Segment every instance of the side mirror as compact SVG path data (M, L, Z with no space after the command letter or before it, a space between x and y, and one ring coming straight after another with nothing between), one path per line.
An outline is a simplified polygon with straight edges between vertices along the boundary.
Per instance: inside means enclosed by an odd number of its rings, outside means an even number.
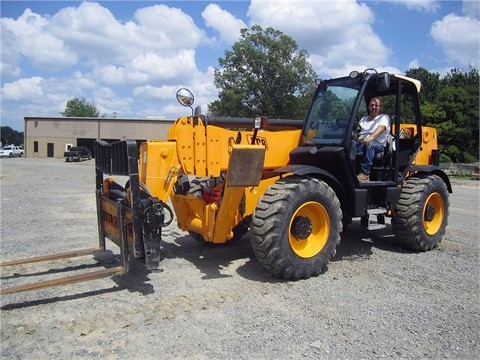
M194 97L191 91L185 88L182 88L177 91L176 96L177 100L181 105L186 107L190 107L193 105L194 101Z
M377 87L378 91L385 91L389 89L390 87L390 80L389 73L385 72L378 74L378 83Z

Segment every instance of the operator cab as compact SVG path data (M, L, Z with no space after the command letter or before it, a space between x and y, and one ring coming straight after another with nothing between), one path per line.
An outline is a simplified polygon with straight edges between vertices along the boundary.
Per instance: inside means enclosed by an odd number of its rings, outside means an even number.
M368 69L361 73L354 70L349 76L328 80L317 80L317 88L303 128L303 146L308 148L308 155L299 148L291 152L291 163L302 163L318 167L331 174L337 179L354 187L366 187L398 184L403 180L421 144L421 130L418 94L421 82L403 76L380 73L373 69ZM389 116L391 123L386 150L374 160L369 183L359 183L356 177L362 157L356 152L358 123L360 119L368 114L368 104L373 97L379 97L381 101L381 113Z

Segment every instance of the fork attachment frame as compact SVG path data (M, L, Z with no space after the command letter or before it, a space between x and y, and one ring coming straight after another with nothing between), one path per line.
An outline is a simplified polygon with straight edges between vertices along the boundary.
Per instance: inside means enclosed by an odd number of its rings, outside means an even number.
M117 216L122 223L121 228L119 242L120 246L121 263L119 266L68 276L47 280L35 282L3 289L0 289L0 294L7 294L57 286L88 281L116 275L121 275L128 272L128 248L126 232L125 211L125 205L121 200L116 203ZM0 267L15 266L27 264L45 262L89 255L99 252L105 251L105 241L100 240L98 248L89 248L48 255L2 262L0 263ZM97 205L99 201L97 194Z

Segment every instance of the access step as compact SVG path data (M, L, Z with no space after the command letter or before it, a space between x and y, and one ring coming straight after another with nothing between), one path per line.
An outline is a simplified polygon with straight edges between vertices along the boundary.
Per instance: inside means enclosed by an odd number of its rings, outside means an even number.
M382 229L386 227L386 223L385 216L387 212L387 208L380 207L379 208L367 209L367 214L361 218L361 225L368 230L377 230Z

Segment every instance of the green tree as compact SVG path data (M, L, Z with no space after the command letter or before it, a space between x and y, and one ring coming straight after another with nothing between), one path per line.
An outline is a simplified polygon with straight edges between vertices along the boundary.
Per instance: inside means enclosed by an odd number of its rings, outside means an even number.
M438 131L439 145L441 152L441 161L466 162L472 162L479 159L479 73L478 69L470 67L468 71L464 72L458 69L453 69L441 80L438 74L429 72L423 68L407 70L406 74L411 77L416 78L422 81L422 88L419 97L424 124L435 127Z
M97 107L94 103L89 103L83 98L81 99L75 98L68 101L66 105L65 111L60 113L61 114L66 117L99 117L99 111Z
M422 84L421 90L419 94L419 99L421 103L426 102L432 102L436 97L440 89L440 75L437 73L430 73L427 69L423 68L415 68L413 69L409 69L406 73L407 76L420 80Z
M436 98L440 90L441 83L440 82L440 75L437 73L431 73L426 68L417 68L409 69L406 73L407 76L420 80L422 84L420 93L419 94L419 99L424 123L432 124L444 121L447 119L444 111L440 105L436 102Z
M290 37L277 30L270 28L263 29L258 24L249 29L241 29L241 39L233 45L232 50L225 51L225 58L219 58L220 69L215 69L214 76L214 83L219 92L219 99L210 104L209 111L214 114L221 116L252 117L259 115L265 115L271 118L280 118L301 119L305 118L315 87L315 81L316 75L308 61L308 53L304 50L299 50L297 43Z
M441 80L442 86L455 94L441 94L438 99L440 103L444 103L444 107L448 118L455 122L456 125L465 129L465 137L457 139L457 144L462 153L462 162L470 162L471 157L478 159L479 153L479 106L480 92L479 73L478 69L471 67L467 71L463 72L458 69L452 69L450 73Z
M2 146L9 144L18 145L22 145L24 142L24 134L23 132L19 132L15 130L8 126L2 126L0 129L1 138Z

